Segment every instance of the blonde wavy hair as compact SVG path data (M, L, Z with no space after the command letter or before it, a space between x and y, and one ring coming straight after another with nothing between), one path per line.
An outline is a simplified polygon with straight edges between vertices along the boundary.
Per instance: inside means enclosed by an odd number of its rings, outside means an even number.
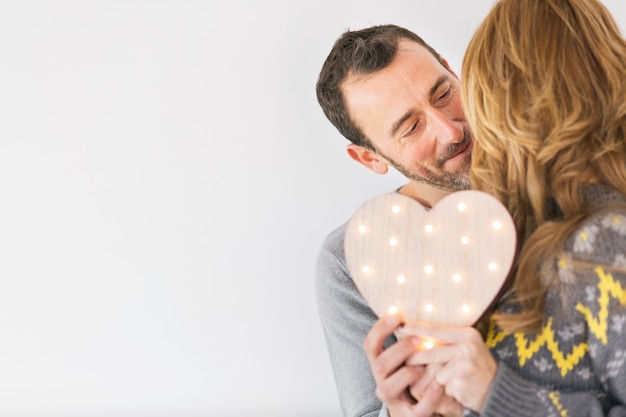
M504 330L530 332L538 331L543 320L545 291L539 276L539 265L555 256L562 256L563 242L590 210L582 199L581 188L592 182L602 182L626 194L626 43L608 10L598 0L498 0L469 43L462 65L463 103L469 125L475 137L471 175L472 187L493 194L510 210L518 229L520 251L512 282L523 312L513 315L495 314L496 321ZM558 218L548 212L546 203L551 200L561 209Z

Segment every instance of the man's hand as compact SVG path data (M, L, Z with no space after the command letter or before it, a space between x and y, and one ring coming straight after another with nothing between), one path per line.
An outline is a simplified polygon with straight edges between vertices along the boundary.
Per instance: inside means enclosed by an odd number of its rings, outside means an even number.
M408 338L419 338L423 340L436 340L435 346L431 349L416 352L406 361L407 365L435 367L435 381L445 387L445 393L455 399L465 407L480 413L482 409L497 370L497 363L485 345L480 335L476 329L469 327L455 327L413 322L404 326L402 332L406 334Z
M399 338L398 342L384 350L384 341L397 330L400 324L400 318L396 316L390 316L376 321L364 341L364 349L368 357L377 386L376 394L386 405L392 417L430 417L436 414L442 414L448 416L461 416L463 412L462 406L451 398L444 394L443 386L434 380L436 374L429 368L421 365L415 366L408 366L404 363L419 350L423 348L423 340L419 337L410 336Z

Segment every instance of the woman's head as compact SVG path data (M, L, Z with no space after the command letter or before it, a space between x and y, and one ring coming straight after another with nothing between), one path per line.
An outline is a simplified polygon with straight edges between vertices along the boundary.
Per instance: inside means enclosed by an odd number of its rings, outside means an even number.
M607 9L598 0L499 0L476 32L467 49L462 68L463 102L468 121L476 139L472 168L472 180L475 187L495 194L510 208L524 234L530 233L543 221L546 197L554 197L564 213L580 210L579 190L582 185L595 179L608 183L618 176L617 188L626 191L626 81L626 44Z
M471 172L472 187L496 195L510 211L517 225L521 247L513 283L523 311L516 315L497 314L493 317L504 330L532 332L540 328L544 314L545 286L550 281L540 281L537 268L547 260L567 255L562 251L563 243L592 208L585 203L580 189L589 183L602 182L626 194L626 43L606 8L597 0L498 0L471 40L462 67L462 100L468 123L475 139ZM557 218L545 209L550 198L557 205L561 215Z

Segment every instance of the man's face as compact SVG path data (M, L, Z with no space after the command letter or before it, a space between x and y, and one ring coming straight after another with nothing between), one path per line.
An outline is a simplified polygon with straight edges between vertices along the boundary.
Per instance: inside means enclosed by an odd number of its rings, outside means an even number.
M461 108L459 80L455 75L442 66L432 54L420 44L401 39L397 55L388 67L370 76L348 78L343 87L348 109L355 122L371 142L376 153L408 178L450 191L469 187L469 172L473 142Z

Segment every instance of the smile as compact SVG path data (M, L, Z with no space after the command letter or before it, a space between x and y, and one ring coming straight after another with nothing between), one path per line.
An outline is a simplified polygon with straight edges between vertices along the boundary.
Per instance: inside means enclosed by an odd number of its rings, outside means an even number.
M471 146L472 142L469 138L464 142L466 143L459 143L460 147L459 147L458 151L451 155L446 161L449 161L454 159L458 157L462 157L470 151L471 151Z

